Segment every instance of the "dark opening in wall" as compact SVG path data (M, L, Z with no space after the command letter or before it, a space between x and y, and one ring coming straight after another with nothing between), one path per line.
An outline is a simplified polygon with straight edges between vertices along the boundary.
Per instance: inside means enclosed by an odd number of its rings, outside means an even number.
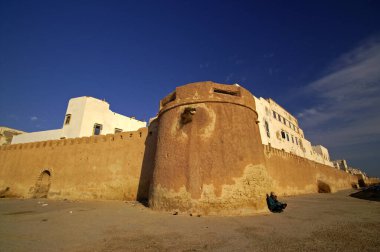
M234 96L240 96L239 92L237 91L224 90L220 89L214 88L214 93L218 93L223 94Z
M36 182L35 187L33 198L47 198L50 187L51 181L51 175L50 171L46 170L44 170L39 176Z
M102 125L100 124L95 123L94 126L93 131L93 135L100 135L102 130Z
M176 98L176 92L174 92L170 94L162 100L162 104L160 105L164 106L170 102L174 101Z
M71 114L67 114L65 117L65 121L64 124L66 125L70 123L71 118Z
M270 134L269 125L267 121L265 121L265 127L267 136L270 137Z
M322 181L318 180L317 182L318 192L321 193L331 193L331 189L330 185L329 185L326 183Z
M366 185L363 179L359 179L358 181L359 187L365 187Z
M192 117L196 112L196 108L188 107L186 107L181 115L181 121L180 121L182 125L184 125L192 121Z

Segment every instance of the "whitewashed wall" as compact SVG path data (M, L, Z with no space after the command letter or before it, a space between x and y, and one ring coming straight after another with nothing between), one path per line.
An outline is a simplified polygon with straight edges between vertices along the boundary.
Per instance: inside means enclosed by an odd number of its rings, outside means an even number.
M256 104L256 108L258 115L260 135L262 140L262 143L266 145L270 145L275 148L282 149L287 152L321 163L328 165L333 166L329 159L324 159L322 155L328 156L328 150L322 146L316 151L311 144L311 142L304 138L303 130L299 127L297 119L292 115L272 100L270 99L258 98L254 96ZM283 124L283 118L280 122L278 115L287 120L287 124ZM268 124L270 137L268 136L265 124L266 121ZM282 131L286 132L285 139L281 135ZM290 127L288 122L290 122L296 127ZM276 111L276 118L274 118L273 111Z
M62 116L63 124L62 129L52 130L37 132L27 133L16 136L12 139L12 144L32 142L50 140L54 140L64 138L70 138L90 136L93 135L94 129L94 125L98 124L102 125L101 135L116 133L115 132L115 128L121 129L123 131L135 131L142 127L146 127L146 122L140 121L111 111L109 103L92 97L79 97L70 99L67 107L66 114ZM71 115L70 122L65 125L65 117L69 114Z
M51 130L36 132L20 134L20 135L13 136L12 140L12 144L26 143L42 141L55 140L59 139L63 137L63 130L61 129L57 129L55 130Z

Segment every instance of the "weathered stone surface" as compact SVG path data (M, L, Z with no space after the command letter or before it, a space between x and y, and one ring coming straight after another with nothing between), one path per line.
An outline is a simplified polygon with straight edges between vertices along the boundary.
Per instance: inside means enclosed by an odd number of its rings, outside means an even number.
M190 84L176 89L175 99L170 102L163 99L159 117L158 141L150 204L154 209L169 210L176 208L181 211L189 211L204 214L239 214L243 212L257 212L265 209L265 191L263 185L254 180L261 178L268 178L268 176L260 176L259 172L266 172L263 168L264 156L256 121L257 116L252 95L243 88L236 86L228 86L207 82ZM190 123L182 124L181 115L188 108L196 109Z
M127 132L104 136L97 136L85 138L60 140L13 145L0 149L0 191L9 188L7 194L13 194L22 197L43 197L46 193L48 198L67 199L102 199L125 200L135 200L139 197L147 199L150 180L149 175L153 166L154 154L154 145L152 149L150 144L155 136L148 134L148 129L144 128L135 132ZM47 172L49 176L41 176Z
M253 96L246 90L238 86L228 86L210 82L191 83L180 87L161 101L159 116L158 142L153 179L150 195L150 205L153 209L165 211L177 211L204 214L243 215L267 211L265 200L267 194L274 190L280 195L289 195L311 193L322 191L334 192L340 189L349 188L357 182L356 178L348 174L294 155L262 145L259 132Z
M119 134L11 145L0 147L0 197L44 197L60 199L82 199L147 200L149 194L149 203L152 208L160 211L183 212L196 216L201 215L247 215L255 213L267 212L265 196L274 190L279 196L310 193L331 192L357 186L358 178L347 173L271 147L262 145L258 127L255 103L251 93L239 86L223 85L210 82L199 82L180 87L161 101L158 118L152 122L149 129L145 128L135 132L124 132Z

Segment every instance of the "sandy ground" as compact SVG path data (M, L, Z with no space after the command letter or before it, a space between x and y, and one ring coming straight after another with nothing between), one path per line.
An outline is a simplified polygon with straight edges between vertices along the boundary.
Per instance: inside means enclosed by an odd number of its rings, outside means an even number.
M284 213L242 217L199 217L155 212L140 205L132 202L106 201L88 201L82 202L41 200L0 199L0 251L380 251L380 202L357 199L348 196L353 190L329 194L317 194L279 199L288 202L288 207Z

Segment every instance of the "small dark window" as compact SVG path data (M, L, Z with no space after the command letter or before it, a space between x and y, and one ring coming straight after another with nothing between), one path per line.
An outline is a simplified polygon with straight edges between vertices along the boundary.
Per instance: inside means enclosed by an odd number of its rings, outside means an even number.
M291 137L292 141L292 143L294 143L294 139L292 135Z
M115 128L115 134L118 133L124 132L123 131L123 130L118 128Z
M286 137L285 132L283 131L281 131L281 135L284 140Z
M291 141L289 139L289 136L287 132L286 135L287 141Z
M173 92L167 96L161 101L161 105L164 106L170 102L174 101L176 98L176 92Z
M298 146L298 141L296 136L295 138L295 141Z
M102 130L102 125L100 124L94 124L93 135L100 135Z
M67 114L65 117L65 123L64 124L66 125L70 123L71 118L71 114Z
M281 123L282 122L282 118L281 115L278 114L278 119Z
M235 96L239 96L239 92L235 91L226 90L222 90L220 89L214 88L214 93L217 93L230 95Z
M265 127L267 136L270 137L269 125L267 121L265 121Z
M273 111L273 116L276 120L276 113L277 112Z

